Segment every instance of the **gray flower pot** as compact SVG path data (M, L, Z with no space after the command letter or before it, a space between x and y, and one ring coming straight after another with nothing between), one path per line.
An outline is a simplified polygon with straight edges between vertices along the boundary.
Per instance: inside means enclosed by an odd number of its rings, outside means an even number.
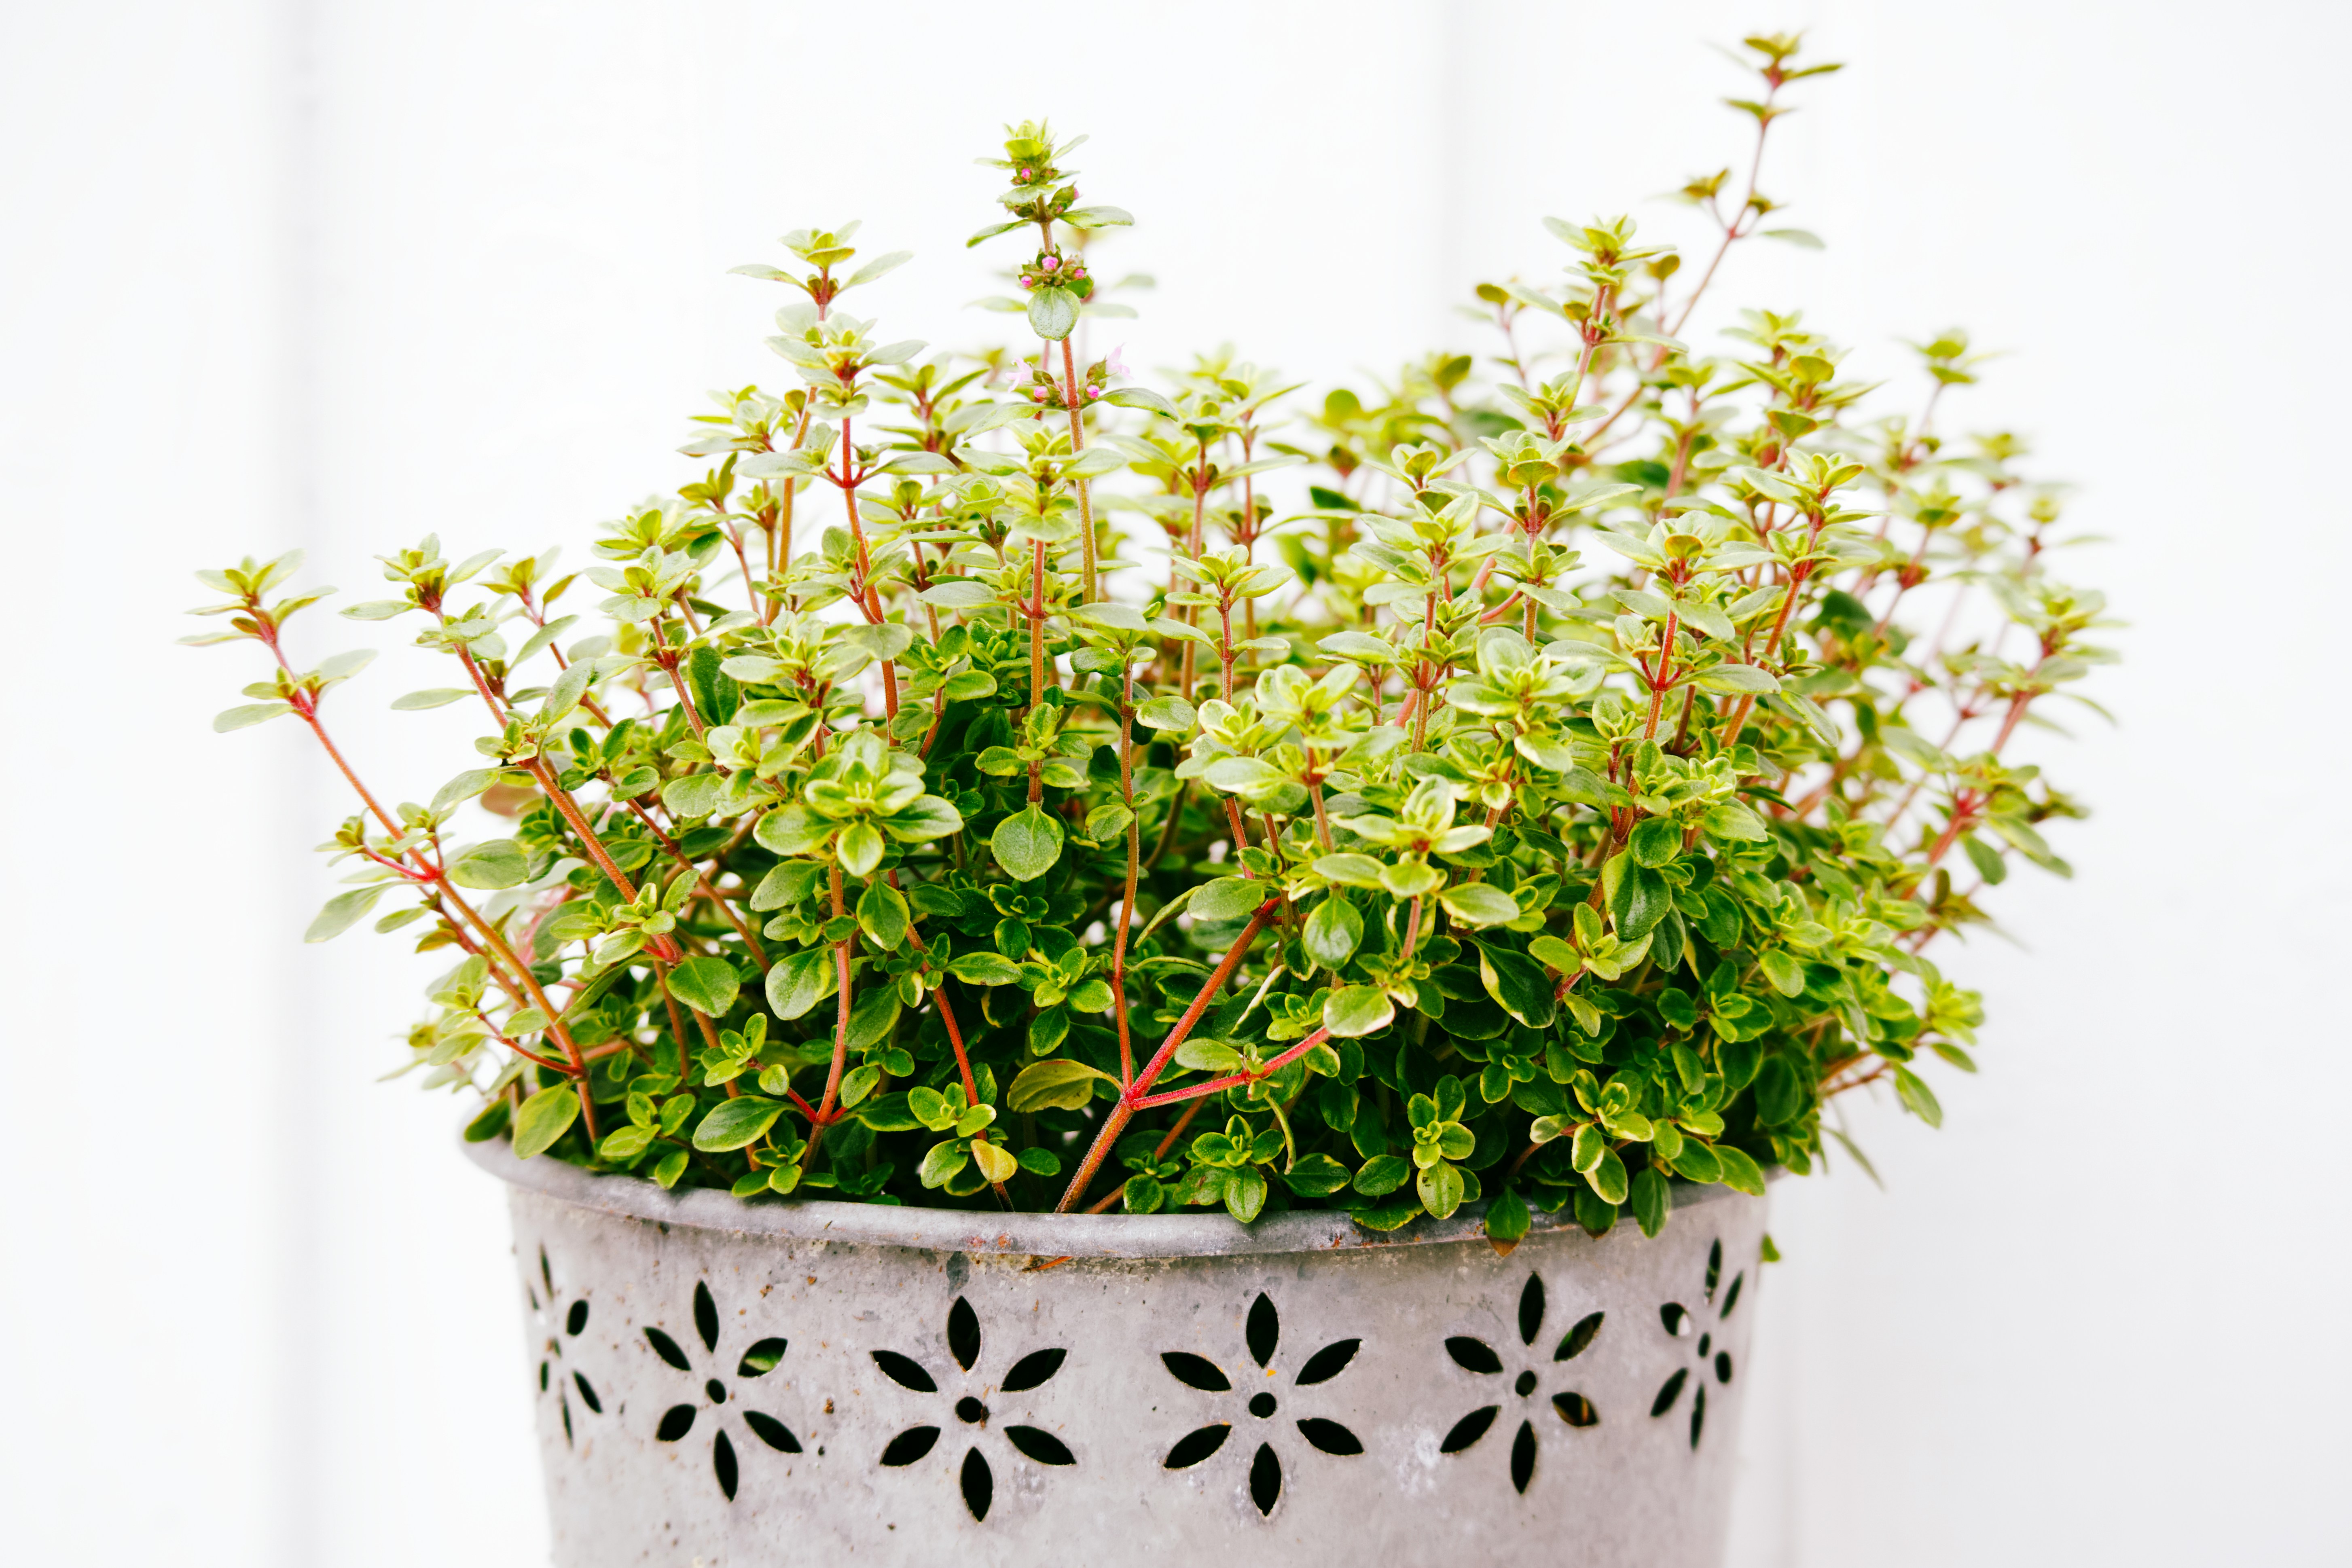
M821 1202L753 1204L513 1157L503 1142L475 1146L472 1157L509 1184L555 1547L562 1567L801 1564L841 1555L893 1563L1058 1563L1224 1552L1201 1561L1275 1564L1571 1563L1674 1568L1720 1562L1766 1203L1717 1189L1686 1190L1661 1237L1646 1240L1628 1223L1599 1241L1544 1216L1518 1247L1499 1257L1467 1214L1379 1236L1334 1213L1286 1214L1244 1228L1221 1214L1130 1217L986 1214Z

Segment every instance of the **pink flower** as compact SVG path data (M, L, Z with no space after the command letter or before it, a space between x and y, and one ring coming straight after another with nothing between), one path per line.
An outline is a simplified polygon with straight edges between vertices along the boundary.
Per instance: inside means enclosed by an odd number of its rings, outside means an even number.
M1051 271L1057 269L1059 263L1058 258L1047 255L1041 263L1045 270Z
M1022 274L1019 279L1020 285L1025 289L1035 287L1033 278L1027 274Z
M1087 387L1087 395L1090 399L1098 398L1102 395L1102 388L1097 385L1090 385Z
M1112 350L1106 362L1106 374L1117 378L1129 378L1132 374L1123 362L1121 355L1124 344Z
M1025 181L1033 177L1033 170L1024 167L1020 172L1020 178Z
M1033 386L1030 390L1030 394L1034 401L1042 402L1045 399L1046 392L1042 386Z

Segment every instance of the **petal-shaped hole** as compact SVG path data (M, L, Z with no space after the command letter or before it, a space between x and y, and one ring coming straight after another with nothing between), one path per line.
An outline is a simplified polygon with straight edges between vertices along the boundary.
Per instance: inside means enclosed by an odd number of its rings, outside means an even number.
M644 1330L646 1338L657 1355L665 1362L679 1371L691 1370L691 1364L687 1355L674 1339L657 1328L648 1327Z
M1052 1466L1067 1466L1076 1464L1075 1455L1058 1437L1038 1427L1028 1426L1007 1426L1003 1430L1005 1436L1018 1451L1037 1463Z
M1654 1417L1663 1416L1674 1406L1687 1380L1688 1374L1687 1369L1677 1369L1664 1384L1654 1400L1651 1414Z
M584 1375L576 1371L572 1374L572 1380L591 1413L602 1414L602 1405L599 1397Z
M1726 1293L1718 1316L1720 1320L1727 1320L1737 1307L1744 1282L1744 1271L1737 1275Z
M960 1296L950 1306L947 1322L947 1342L951 1354L961 1368L968 1372L974 1366L981 1352L982 1335L975 1313L964 1298Z
M1600 1418L1596 1408L1589 1399L1578 1393L1569 1392L1553 1395L1552 1402L1561 1419L1573 1427L1583 1428L1597 1425Z
M566 1320L566 1331L569 1335L576 1337L584 1330L590 1316L590 1303L583 1299L574 1302L569 1310Z
M896 1383L915 1392L937 1393L937 1384L925 1369L910 1358L892 1351L877 1351L870 1353L878 1369Z
M1296 1382L1300 1386L1320 1384L1336 1376L1349 1363L1360 1347L1360 1339L1348 1339L1332 1343L1315 1352L1297 1374Z
M803 1448L794 1435L778 1420L763 1413L747 1410L742 1413L747 1426L763 1442L772 1448L786 1453L799 1453Z
M1722 1261L1722 1246L1719 1238L1711 1244L1706 1277L1706 1294L1708 1300L1712 1302L1719 1279Z
M745 1353L739 1363L737 1373L739 1377L752 1378L763 1375L774 1369L786 1352L789 1342L780 1337L769 1337L755 1342Z
M1441 1451L1449 1454L1463 1451L1479 1440L1492 1426L1499 1414L1499 1405L1490 1405L1472 1412L1456 1422L1441 1444Z
M1727 1352L1718 1351L1714 1359L1714 1367L1718 1382L1727 1384L1732 1380L1733 1369L1732 1360Z
M550 1385L550 1363L543 1360L539 1365L539 1386L541 1393L546 1392Z
M1250 1475L1250 1495L1263 1515L1269 1515L1279 1498L1282 1487L1282 1476L1278 1460L1269 1445L1261 1444L1253 1461ZM1259 1300L1263 1302L1265 1299L1262 1294Z
M539 1250L539 1258L541 1273L541 1279L545 1285L548 1296L551 1300L556 1294L551 1279L551 1268L546 1250L543 1246Z
M1572 1359L1583 1352L1595 1340L1602 1326L1605 1313L1595 1311L1580 1320L1562 1339L1555 1352L1553 1359L1558 1362Z
M1232 1385L1221 1370L1202 1356L1185 1352L1163 1352L1161 1358L1170 1372L1180 1381L1194 1388L1211 1392L1228 1392Z
M1279 1327L1276 1310L1266 1294L1260 1291L1249 1310L1245 1328L1245 1341L1250 1353L1260 1366L1267 1365L1274 1354L1278 1342Z
M560 1409L567 1447L572 1447L573 1440L573 1429L568 1401L564 1396L559 1394Z
M1349 1429L1339 1423L1328 1419L1310 1417L1300 1419L1297 1424L1301 1433L1313 1447L1324 1453L1341 1456L1360 1455L1364 1450L1361 1440Z
M962 1496L975 1521L984 1521L992 1501L993 1482L991 1468L978 1448L969 1449L961 1468L960 1484Z
M1692 1331L1694 1324L1691 1313L1678 1302L1668 1302L1661 1306L1659 1312L1661 1322L1668 1333L1676 1337L1684 1337Z
M1516 1491L1524 1494L1534 1472L1538 1448L1537 1440L1530 1423L1522 1421L1513 1441L1510 1461L1510 1474Z
M898 1468L914 1464L928 1455L936 1444L940 1435L940 1427L925 1426L908 1429L893 1437L886 1447L879 1462L886 1467Z
M1502 1370L1502 1364L1496 1353L1482 1341L1469 1336L1453 1336L1444 1341L1444 1346L1451 1358L1466 1370L1480 1374L1499 1373Z
M1531 1274L1522 1292L1518 1306L1518 1324L1523 1344L1531 1345L1541 1327L1546 1307L1545 1291L1538 1276Z
M682 1438L692 1427L697 1413L693 1405L680 1405L670 1407L662 1416L656 1429L656 1439L664 1442L676 1442Z
M716 1436L713 1452L714 1471L723 1494L730 1501L736 1498L739 1479L738 1463L732 1444L723 1430Z
M1035 1352L1023 1358L1010 1370L1001 1386L1002 1391L1008 1393L1023 1392L1037 1387L1052 1378L1060 1369L1067 1354L1066 1349L1056 1348Z
M1182 1469L1197 1464L1216 1453L1231 1432L1230 1425L1218 1424L1199 1428L1182 1437L1171 1447L1163 1462L1165 1468Z
M1691 1447L1695 1450L1699 1444L1706 1412L1706 1391L1703 1384L1696 1390L1693 1408L1690 1420L1689 1439Z
M698 1280L694 1293L693 1318L698 1333L708 1350L715 1351L719 1329L718 1312L706 1281Z

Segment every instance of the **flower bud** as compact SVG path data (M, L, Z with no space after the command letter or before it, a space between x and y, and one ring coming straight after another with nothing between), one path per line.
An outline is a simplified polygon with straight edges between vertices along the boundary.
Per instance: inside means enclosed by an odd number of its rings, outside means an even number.
M1049 272L1057 269L1059 263L1056 258L1049 256L1043 258L1042 267Z

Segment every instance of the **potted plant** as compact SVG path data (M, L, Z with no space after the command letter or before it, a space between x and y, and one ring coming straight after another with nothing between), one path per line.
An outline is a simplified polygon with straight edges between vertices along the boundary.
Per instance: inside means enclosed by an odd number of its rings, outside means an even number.
M1876 398L1796 316L1748 311L1718 358L1682 337L1728 253L1755 237L1811 243L1748 178L1711 174L1685 190L1717 231L1698 267L1619 220L1549 226L1569 250L1566 283L1481 285L1499 355L1435 354L1384 387L1321 397L1220 353L1152 391L1075 341L1108 302L1087 242L1129 215L1083 202L1046 127L1009 131L999 223L1034 353L959 357L890 340L845 298L908 258L859 256L851 226L789 234L776 337L791 388L723 393L687 447L702 476L604 527L583 572L491 550L452 562L435 538L383 558L393 595L343 614L414 625L454 676L393 706L477 705L479 756L418 805L376 792L333 747L321 701L370 656L291 662L292 555L204 574L232 628L276 660L219 730L294 715L341 766L362 805L329 846L352 874L309 931L322 941L366 918L452 960L408 1046L427 1088L474 1094L473 1156L509 1183L560 1562L786 1562L811 1550L1055 1556L1150 1540L1286 1562L1550 1561L1571 1538L1597 1563L1714 1562L1764 1235L1765 1172L1823 1163L1829 1100L1871 1083L1935 1123L1925 1058L1966 1069L1979 1007L1927 954L2021 859L2063 873L2041 828L2077 808L2006 750L2020 727L2095 663L2101 598L2051 574L2054 496L2021 476L2011 437L1948 446L1933 416L1975 363L1958 332L1921 344L1925 393ZM1755 37L1754 169L1802 65L1795 37Z

